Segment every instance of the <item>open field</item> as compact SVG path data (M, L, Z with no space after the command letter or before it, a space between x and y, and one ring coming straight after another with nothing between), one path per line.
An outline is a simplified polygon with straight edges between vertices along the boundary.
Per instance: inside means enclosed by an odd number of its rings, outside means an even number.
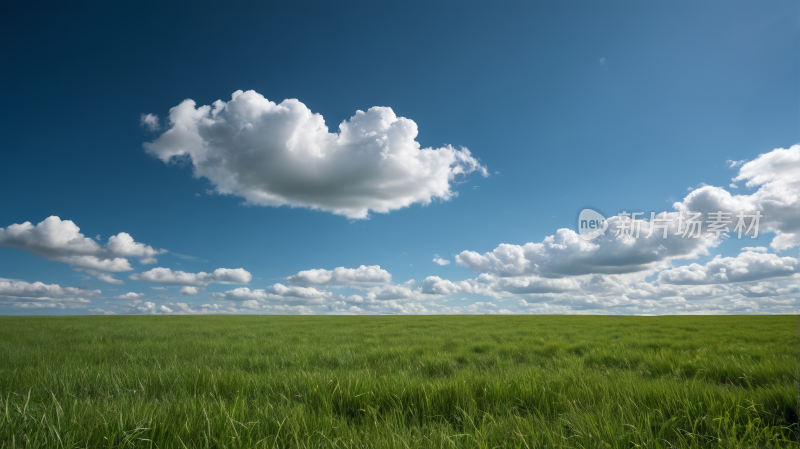
M345 447L518 447L798 447L796 373L796 316L642 317L550 316L428 316L412 317L188 316L150 317L0 317L0 447Z

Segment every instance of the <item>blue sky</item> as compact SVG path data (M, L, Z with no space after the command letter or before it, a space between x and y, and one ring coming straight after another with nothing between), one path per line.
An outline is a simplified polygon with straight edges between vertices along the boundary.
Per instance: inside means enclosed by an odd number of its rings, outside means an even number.
M634 2L405 2L174 4L16 6L2 17L4 107L2 113L0 248L0 314L123 313L493 313L791 313L800 310L797 296L800 148L800 33L797 2ZM158 140L172 129L170 110L190 98L198 107L222 100L232 106L232 93L239 91L277 103L295 98L309 114L319 114L331 134L359 111L378 106L415 123L419 133L402 135L438 156L470 154L470 164L444 163L451 175L429 176L427 161L405 171L406 158L384 174L368 164L356 171L356 149L340 157L331 152L315 172L278 165L285 155L269 141L286 130L278 124L262 125L262 140L247 143L205 127L198 135L222 157L246 161L215 180L193 173L200 164L185 136L168 145ZM667 254L636 270L629 260L595 261L592 269L575 274L546 268L575 263L569 250L522 256L523 269L497 268L498 249L542 242L562 229L575 230L576 214L588 204L612 216L623 210L675 212L690 208L748 206L765 214L764 233L757 240L710 241ZM11 238L9 226L30 222L33 227L52 215L72 222L87 239L99 235L98 248L57 246L42 229ZM197 294L178 294L188 281L155 282L140 274L157 268L194 274L241 268L251 277L192 278ZM134 253L108 250L108 238L123 232L159 253L144 265ZM103 261L127 259L131 270L106 271L73 258L89 254ZM245 204L245 192L283 192L282 206ZM369 210L368 218L330 208L347 202ZM718 275L723 268L761 274L741 280ZM246 162L247 151L276 158L264 166ZM290 277L307 270L330 270L316 278ZM381 268L368 282L361 266ZM339 266L348 272L337 285L332 271ZM158 117L157 128L141 121L146 113ZM618 251L595 242L588 252ZM378 195L388 204L388 212L375 211ZM186 150L180 161L163 156ZM220 194L220 182L228 184L230 194ZM433 262L435 255L451 263L443 266ZM62 221L51 232L68 232ZM722 191L745 197L722 198ZM541 285L527 290L508 286Z

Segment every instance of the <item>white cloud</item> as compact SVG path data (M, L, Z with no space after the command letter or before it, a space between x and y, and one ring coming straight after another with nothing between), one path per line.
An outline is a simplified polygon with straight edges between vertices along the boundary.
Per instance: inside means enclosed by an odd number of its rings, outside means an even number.
M277 283L266 289L267 293L280 296L285 298L288 297L293 297L307 299L322 299L330 297L331 293L327 291L309 287L285 286L279 283Z
M4 280L0 282L0 296L7 296L33 298L47 298L69 296L88 296L100 294L100 290L89 290L84 288L62 287L56 284L45 284L41 282L30 283L23 281L8 281Z
M246 300L242 301L241 306L242 307L247 309L256 310L261 309L261 305L258 300L252 299L248 300Z
M151 131L155 131L161 128L160 127L158 116L154 114L141 114L140 119L140 125L146 128Z
M199 293L199 289L197 287L189 286L185 286L180 289L179 294L182 295L196 295Z
M99 273L95 276L100 280L107 283L119 285L124 285L124 282L114 277L114 275L107 273Z
M580 282L573 278L557 278L553 279L543 278L536 276L519 276L521 277L501 278L491 287L495 290L517 294L544 293L559 293L580 290L581 286Z
M539 243L528 243L524 245L502 244L491 252L481 254L471 251L464 251L456 256L456 262L476 272L485 272L504 277L530 275L552 278L596 273L613 274L629 273L667 267L672 260L693 258L708 254L708 250L720 242L703 234L700 238L684 238L674 235L678 227L678 214L670 213L661 217L668 219L668 237L664 239L662 229L655 229L652 235L647 239L650 228L649 221L637 219L634 224L640 226L640 238L616 238L615 233L622 219L616 216L608 218L609 227L605 235L589 242L585 241L575 232L569 229L559 229L554 236L549 236Z
M147 295L143 293L128 292L128 293L122 295L114 296L113 299L117 299L134 300L142 298L143 297Z
M124 285L124 281L115 278L113 274L104 272L98 272L97 270L86 268L75 267L74 270L79 271L85 272L96 277L99 280L108 283L118 285Z
M168 268L157 267L142 273L135 273L130 275L129 279L140 281L144 281L165 284L191 286L203 286L213 282L220 283L247 284L252 280L252 275L247 271L242 268L233 269L223 268L219 268L211 273L202 272L198 273L189 273L181 271L173 271Z
M681 211L707 211L720 204L754 206L763 212L770 208L780 212L779 219L769 224L777 235L771 246L781 248L793 238L791 204L798 200L793 193L800 185L800 179L793 181L796 171L787 174L783 167L792 165L797 149L780 150L741 165L740 178L749 180L747 187L760 186L752 195L732 196L722 189L702 184L683 201L675 204L677 211L658 218L667 218L666 239L662 229L655 228L650 238L649 214L634 223L640 227L640 237L617 239L614 235L624 220L611 216L605 237L586 243L573 230L563 229L537 243L522 245L501 244L495 250L482 254L465 250L455 258L458 263L480 273L476 278L456 281L430 276L422 280L391 284L390 277L375 279L376 285L366 286L335 280L334 270L308 270L288 279L308 285L351 285L362 291L358 294L333 296L315 288L301 300L287 301L288 295L260 290L239 289L219 295L240 301L242 309L251 307L261 313L389 313L622 313L648 315L658 314L785 313L800 313L800 272L800 259L772 254L763 246L744 247L737 257L717 257L706 263L674 267L675 262L705 256L725 241L704 232L696 239L676 235ZM464 306L450 302L464 295L479 295L492 299ZM780 169L770 175L771 165L762 161L780 155Z
M29 221L21 224L13 224L4 229L0 227L0 245L30 251L40 256L53 260L67 263L74 266L111 272L128 271L133 269L126 257L139 257L141 263L156 263L154 256L166 252L134 241L130 235L123 232L111 237L105 247L100 246L95 240L85 237L71 220L62 220L56 216L51 216L34 226Z
M85 308L91 301L80 296L92 296L102 293L98 290L89 290L85 288L63 287L56 284L45 284L41 282L30 283L19 280L0 279L0 308L39 309L55 308L60 309L76 309Z
M131 311L136 312L143 314L156 314L158 311L155 303L151 302L143 302L139 300L135 300L131 305Z
M421 291L427 294L434 295L440 295L444 296L463 293L473 293L473 286L467 281L455 281L455 282L441 278L437 276L429 276L422 281Z
M12 302L0 301L0 306L5 307L28 309L47 309L51 308L60 309L83 309L92 301L78 297L76 298L61 298L57 299L43 298L29 298L25 301L18 301Z
M366 112L358 111L351 119L340 124L338 133L329 133L322 116L311 112L301 101L290 98L277 105L254 91L236 91L229 102L217 101L210 106L196 107L196 102L188 99L170 110L170 128L154 141L144 144L147 151L165 162L184 158L192 163L195 177L205 177L213 183L217 193L244 197L249 204L269 206L285 205L323 210L355 219L367 218L370 211L385 213L417 203L428 204L434 199L449 200L458 194L450 188L455 177L477 171L488 177L486 169L464 148L458 150L450 146L421 149L416 139L418 133L416 122L395 115L390 107L373 107Z
M430 276L421 281L420 292L426 295L434 295L421 299L425 299L460 294L477 294L498 299L508 295L502 292L502 290L495 288L497 282L497 278L490 275L483 274L476 279L470 279L459 281L452 281L441 278L437 276Z
M470 313L479 314L490 314L497 313L497 305L491 302L477 302L468 306L467 305L467 309Z
M362 265L357 268L350 268L338 267L333 270L317 269L302 271L294 275L287 278L288 282L297 285L361 286L366 286L390 283L392 279L391 275L388 271L381 269L379 265L369 266Z
M312 315L316 313L314 308L302 305L296 305L276 304L272 305L268 304L261 306L260 311L262 313L280 314L285 315L291 314L298 315Z
M522 246L505 244L488 253L464 251L456 259L458 263L482 274L483 280L452 281L430 278L423 282L423 292L449 295L473 293L505 301L510 296L519 298L518 311L528 313L631 313L642 314L793 313L800 311L800 302L797 297L800 292L800 259L772 254L763 246L744 247L737 257L718 256L706 263L674 267L673 262L705 255L724 240L705 235L698 239L675 237L677 213L670 213L671 222L666 240L658 229L651 238L646 238L650 224L643 221L639 239L616 239L612 236L621 221L613 216L605 238L584 243L572 230L564 229L538 243L530 243ZM675 210L702 212L717 211L750 213L760 211L762 215L760 233L775 232L770 246L780 251L800 244L800 145L787 150L779 149L762 155L750 162L742 161L729 165L742 167L733 182L746 181L747 188L758 189L747 195L732 195L724 189L701 184L682 201L674 204ZM464 308L441 308L456 313L475 312Z
M735 168L741 166L747 162L747 160L746 159L737 161L728 159L726 162L726 166L730 168Z
M451 262L448 260L442 258L437 255L433 255L435 256L433 260L433 262L441 266L449 265Z
M384 301L390 301L397 302L398 305L407 302L416 302L426 300L435 299L436 297L422 291L422 287L417 285L413 279L404 283L396 285L390 285L378 286L370 288L363 297L363 300L367 302ZM356 303L362 295L353 295L353 299Z
M797 273L798 259L787 257L780 257L774 254L767 254L749 251L740 253L735 257L725 257L717 256L705 265L695 264L683 266L660 272L658 278L659 282L666 284L721 284L735 282L753 281L776 277L788 276Z
M220 314L239 313L242 311L215 304L204 304L200 306L196 306L192 304L184 303L167 304L174 308L177 314Z
M122 313L133 314L148 314L153 315L170 314L174 313L183 314L185 313L180 306L185 306L190 309L192 307L185 304L163 304L159 305L153 302L147 301L143 301L139 299L135 299L130 303L125 306L117 306ZM91 311L107 313L102 309L95 309ZM175 308L180 309L176 312Z
M366 313L389 314L430 314L435 312L435 310L429 309L420 303L414 302L405 302L393 300L388 300L376 303L368 304L363 307ZM339 308L334 310L336 312L341 312L345 311L352 312L347 306L346 304L342 304Z
M88 309L89 312L101 314L106 315L117 315L117 313L103 309L99 308L95 308L93 309Z
M166 252L165 250L156 250L149 246L139 242L135 242L131 236L124 232L122 232L117 235L110 237L106 246L107 250L113 254L118 256L139 258L141 264L152 264L157 262L156 255Z
M760 222L759 233L772 232L777 234L769 245L779 251L800 245L800 144L787 149L776 149L768 153L762 154L750 162L738 161L734 166L741 165L738 175L732 179L734 182L745 181L748 188L759 188L750 195L734 195L720 187L706 186L692 192L682 201L674 204L675 210L710 211L726 211L735 214L741 211L749 213L759 211L763 216Z
M258 308L259 304L265 302L290 304L295 305L322 305L328 303L332 297L332 293L325 290L321 290L311 287L288 286L278 283L265 289L259 289L251 290L246 287L237 288L232 290L221 293L213 293L212 296L219 299L223 299L235 301L243 301L243 306L250 308Z

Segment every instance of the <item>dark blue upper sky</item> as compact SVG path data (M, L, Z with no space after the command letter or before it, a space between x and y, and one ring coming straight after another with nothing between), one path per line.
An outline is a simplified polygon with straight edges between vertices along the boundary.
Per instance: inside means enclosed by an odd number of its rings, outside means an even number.
M110 2L80 5L35 3L8 5L0 18L3 90L0 228L29 221L35 224L52 215L74 222L88 238L127 232L138 242L208 261L190 260L162 254L157 266L194 272L243 267L254 275L251 288L262 288L304 269L381 265L398 282L434 275L454 280L473 278L475 273L456 263L441 267L431 262L434 253L451 260L464 249L484 253L504 243L538 242L560 228L573 228L577 210L588 204L613 214L622 209L667 210L700 183L726 187L735 173L725 161L746 159L800 142L800 5L795 1L572 1L564 2ZM294 97L323 117L331 132L357 111L383 105L416 122L422 147L465 146L492 173L487 179L475 173L458 179L456 198L405 208L359 220L305 208L244 206L240 197L205 193L214 187L208 179L192 177L191 164L166 164L145 152L142 145L159 136L139 125L143 112L166 118L170 109L189 97L201 105L229 99L236 90L253 90L275 102ZM0 248L0 278L107 289L101 281L83 278L69 266L19 249ZM124 274L120 291L143 291Z

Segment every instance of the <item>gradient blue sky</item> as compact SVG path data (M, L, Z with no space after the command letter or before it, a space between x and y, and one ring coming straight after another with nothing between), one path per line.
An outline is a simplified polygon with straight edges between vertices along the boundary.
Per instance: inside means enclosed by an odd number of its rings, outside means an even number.
M110 284L22 248L0 247L0 279L102 290L84 308L18 307L20 295L0 300L1 314L135 312L129 302L109 298L132 291L156 305L176 303L238 305L209 296L246 285L208 284L199 295L178 297L178 287L153 291L158 284L128 279L129 274L162 267L194 273L222 268L243 268L252 274L249 289L264 289L304 270L378 265L392 275L392 285L433 276L454 281L473 279L479 274L454 258L464 251L491 252L501 244L540 242L561 228L574 229L576 213L587 204L614 215L621 210L669 210L702 183L744 194L759 189L727 188L739 170L725 165L800 143L800 5L795 1L586 1L562 2L424 2L170 3L12 5L1 18L3 87L0 228L55 216L74 222L86 237L101 236L101 244L120 231L149 246L169 250L149 266L131 260L133 271L116 274L125 285ZM450 184L459 196L354 220L324 211L285 207L244 206L240 197L206 193L215 186L206 178L193 178L190 162L166 164L142 148L161 134L140 125L141 114L157 114L164 125L170 109L189 97L201 105L230 100L236 90L252 90L277 103L293 97L323 116L331 132L358 111L381 105L417 123L421 147L467 147L491 175L469 174ZM673 266L708 262L713 256L736 257L742 246L760 246L781 257L798 257L797 246L774 250L769 233L752 242L727 241L695 259L667 261ZM792 291L772 298L783 306L758 305L748 309L700 308L693 311L792 312L800 307ZM598 313L679 313L668 305L655 307L547 309L552 312L591 311ZM564 303L564 298L519 295L493 299L495 308L517 312L518 301ZM458 298L460 307L492 300L473 293L426 298L430 313L441 311L436 300ZM785 272L772 282L783 288L800 283ZM737 300L729 294L713 300L717 306ZM434 253L452 262L444 267L432 262ZM365 292L351 286L332 295ZM590 294L574 289L572 298Z

